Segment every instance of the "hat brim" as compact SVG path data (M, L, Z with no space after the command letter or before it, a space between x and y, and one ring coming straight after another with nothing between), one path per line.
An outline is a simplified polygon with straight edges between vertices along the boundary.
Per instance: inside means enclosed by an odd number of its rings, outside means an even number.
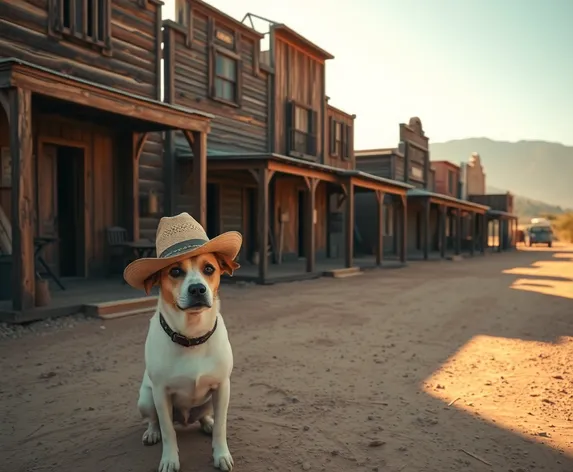
M186 252L182 252L170 257L160 258L141 258L134 261L125 268L123 275L127 283L134 288L144 290L145 288L145 282L150 276L176 262L182 260L195 256L208 253L217 253L234 261L239 252L242 244L242 235L238 232L234 231L230 231L217 236L198 247Z

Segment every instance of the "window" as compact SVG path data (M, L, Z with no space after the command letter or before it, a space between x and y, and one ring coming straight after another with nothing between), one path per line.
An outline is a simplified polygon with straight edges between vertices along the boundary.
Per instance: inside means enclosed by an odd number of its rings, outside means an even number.
M209 38L211 50L209 73L210 95L212 99L222 102L228 105L239 107L241 103L242 70L238 36L234 31L224 29L211 18L209 20Z
M236 103L238 98L237 76L238 68L237 60L227 56L220 52L215 52L215 69L214 94L215 98L221 99L229 102Z
M111 32L110 21L111 17L110 0L50 0L50 24L52 32L87 42L107 50L111 49Z
M453 194L454 192L454 172L450 170L448 170L448 192L449 194Z
M298 157L307 156L311 156L315 157L317 153L316 144L317 113L313 110L290 101L289 106L288 126L289 134L288 152Z
M345 159L349 159L351 154L352 127L340 122L331 117L330 120L330 155L341 157Z

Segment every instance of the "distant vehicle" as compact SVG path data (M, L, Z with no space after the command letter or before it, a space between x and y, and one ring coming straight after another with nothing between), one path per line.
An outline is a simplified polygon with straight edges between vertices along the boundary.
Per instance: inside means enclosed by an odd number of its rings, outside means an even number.
M547 244L548 247L552 247L553 237L553 232L551 226L547 224L535 224L530 226L525 230L524 235L524 241L526 245L530 247L534 244Z

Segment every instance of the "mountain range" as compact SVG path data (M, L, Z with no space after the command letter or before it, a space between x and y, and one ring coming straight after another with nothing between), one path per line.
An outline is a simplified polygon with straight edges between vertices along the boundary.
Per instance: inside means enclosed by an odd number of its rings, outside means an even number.
M488 138L470 138L440 143L430 143L431 160L447 160L457 164L467 162L472 152L478 152L486 175L487 193L504 193L509 190L514 196L515 213L523 219L549 213L554 214L572 211L573 205L573 148L562 144L542 141L521 141L515 142L495 141Z

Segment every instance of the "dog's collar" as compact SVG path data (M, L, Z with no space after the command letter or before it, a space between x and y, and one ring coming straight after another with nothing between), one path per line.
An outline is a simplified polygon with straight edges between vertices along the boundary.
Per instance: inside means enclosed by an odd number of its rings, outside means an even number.
M217 328L217 324L218 318L216 318L212 330L203 335L199 337L193 338L189 338L183 335L172 330L160 312L159 319L160 325L173 342L178 344L184 347L191 347L200 345L206 343L213 334Z

